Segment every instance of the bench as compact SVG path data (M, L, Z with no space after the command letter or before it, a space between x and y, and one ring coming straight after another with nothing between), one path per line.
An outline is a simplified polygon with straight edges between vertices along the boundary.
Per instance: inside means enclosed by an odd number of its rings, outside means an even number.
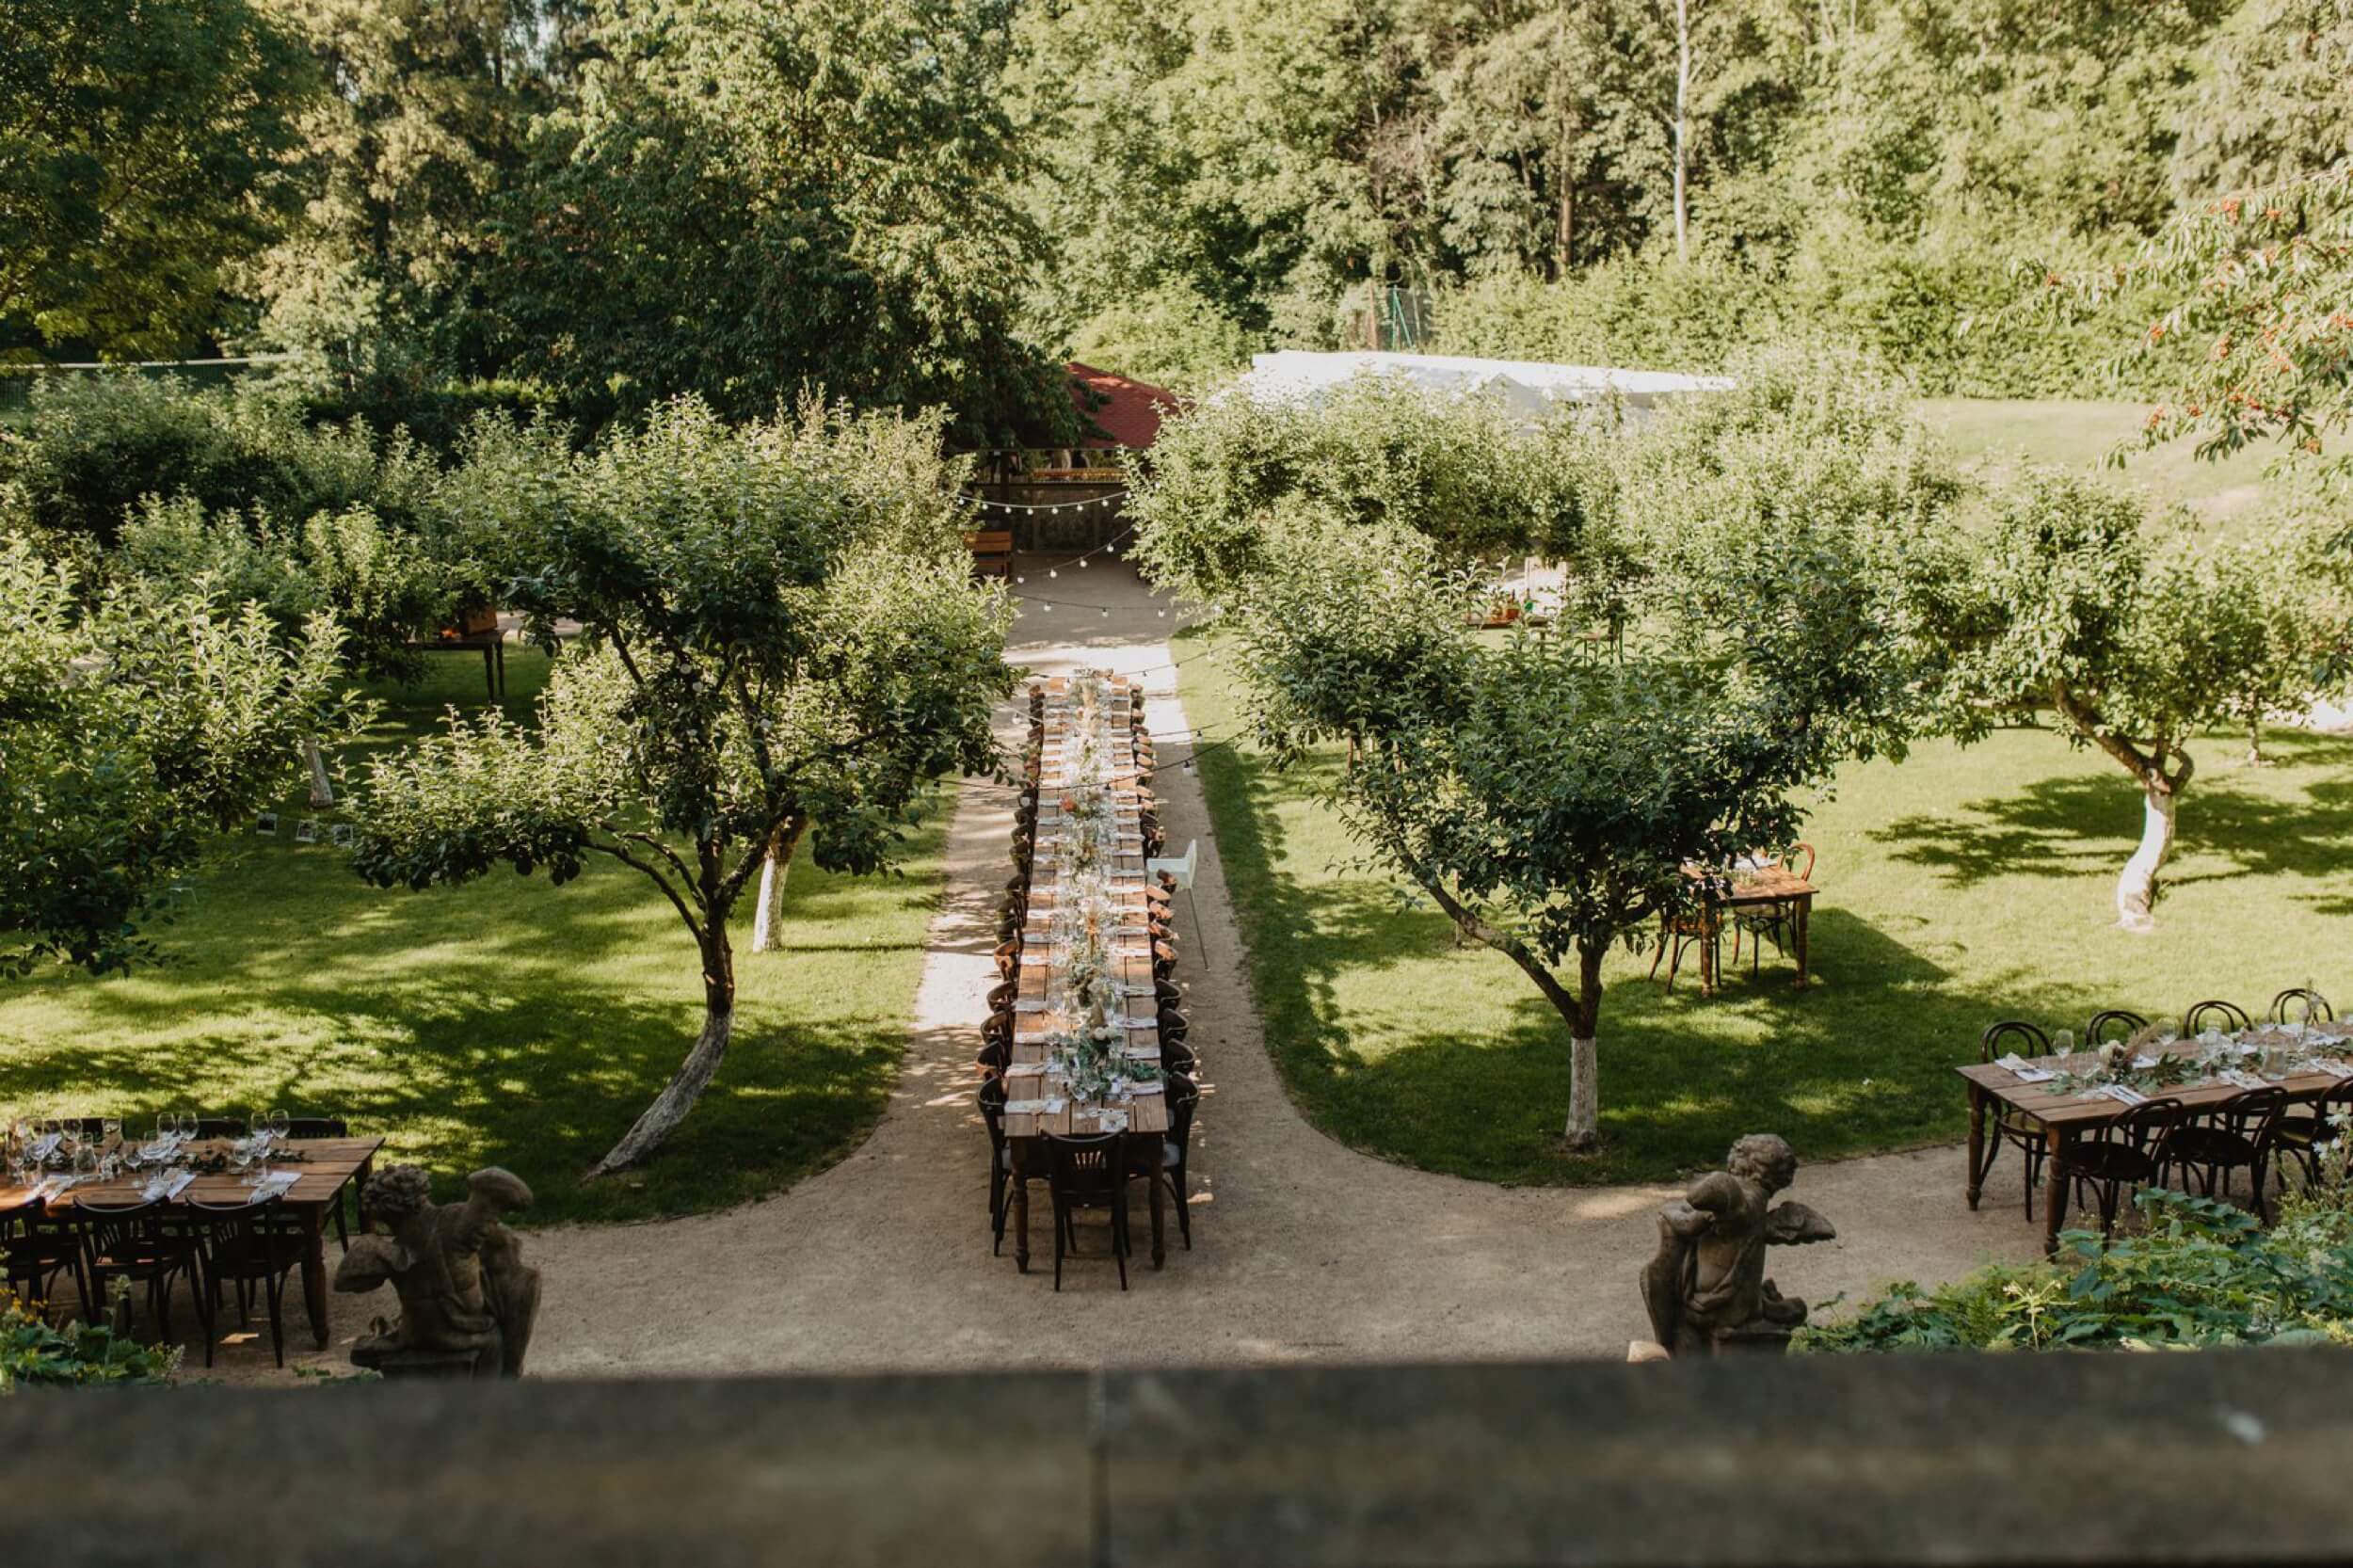
M1014 555L1014 534L1009 530L996 531L968 531L964 534L965 542L973 554L975 571L984 574L991 572L1000 576L1009 576Z

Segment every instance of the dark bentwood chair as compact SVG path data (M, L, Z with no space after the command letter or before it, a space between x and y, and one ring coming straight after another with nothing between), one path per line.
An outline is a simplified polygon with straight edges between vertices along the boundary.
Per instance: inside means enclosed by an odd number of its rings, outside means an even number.
M1188 1160L1191 1129L1202 1095L1196 1082L1182 1072L1167 1072L1164 1090L1171 1125L1151 1152L1159 1160L1155 1178L1164 1182L1174 1202L1184 1247L1191 1251Z
M2284 1191L2285 1172L2290 1160L2301 1166L2308 1188L2317 1186L2321 1179L2321 1158L2324 1146L2346 1134L2333 1124L2332 1117L2353 1117L2353 1078L2341 1080L2318 1099L2294 1108L2279 1121L2272 1133L2276 1158L2272 1172Z
M1786 954L1795 916L1794 904L1788 900L1777 900L1768 905L1737 912L1734 920L1733 964L1737 967L1744 933L1750 940L1753 977L1759 971L1763 940L1771 939L1778 953ZM1802 881L1810 883L1817 856L1815 847L1801 841L1793 845L1781 863Z
M85 1270L79 1230L61 1216L50 1214L43 1204L32 1203L0 1216L0 1264L4 1264L5 1287L27 1303L48 1302L58 1276L64 1274L72 1280L85 1320L92 1317L94 1298Z
M218 1205L188 1200L187 1210L202 1228L204 1246L203 1278L199 1288L199 1300L206 1326L205 1366L214 1366L221 1283L233 1285L241 1327L248 1323L257 1294L266 1309L277 1366L284 1367L284 1295L291 1274L300 1264L304 1241L299 1225L285 1210L280 1198L275 1195L257 1201Z
M2333 1021L2334 1016L2332 1006L2316 991L2302 986L2281 990L2272 999L2268 1011L2269 1021L2283 1025L2293 1022L2310 1023Z
M2069 1155L2068 1169L2073 1178L2079 1202L2087 1189L2094 1199L2104 1237L2112 1235L2122 1196L2128 1190L2155 1183L2169 1158L2169 1138L2185 1113L2180 1100L2168 1096L2151 1098L2080 1140Z
M1065 1250L1076 1251L1075 1215L1080 1210L1102 1209L1109 1211L1113 1254L1123 1292L1128 1288L1126 1262L1129 1251L1127 1208L1127 1186L1131 1161L1127 1150L1128 1134L1117 1132L1069 1137L1048 1133L1041 1138L1048 1153L1050 1192L1055 1214L1055 1290L1060 1290Z
M1986 1096L1993 1137L1987 1141L1981 1165L1973 1175L1975 1188L1981 1191L1986 1177L2005 1144L2019 1148L2025 1167L2024 1181L2025 1213L2031 1220L2034 1192L2047 1151L2048 1130L2043 1123L1996 1097ZM2028 1060L2048 1055L2050 1048L2047 1036L2034 1025L2019 1020L2005 1020L1989 1027L1981 1036L1980 1061L1989 1064L2012 1051Z
M2092 1014L2086 1027L2085 1046L2095 1050L2101 1045L2127 1040L2148 1026L2148 1018L2124 1009L2107 1009Z
M2189 1176L2197 1175L2203 1194L2228 1196L2232 1171L2248 1169L2257 1215L2268 1224L2266 1178L2277 1129L2289 1103L2285 1089L2270 1086L2242 1091L2213 1108L2202 1119L2176 1126L2165 1144L2165 1164L2183 1167L2185 1191Z
M169 1302L173 1280L184 1274L202 1309L202 1254L200 1234L165 1199L114 1205L83 1196L69 1213L81 1240L87 1280L98 1302L105 1300L115 1280L145 1288L150 1313L162 1337L170 1339Z
M2194 1037L2209 1027L2227 1033L2243 1032L2252 1027L2252 1021L2245 1010L2226 1000L2213 998L2194 1004L2185 1012L2182 1032L2185 1037Z

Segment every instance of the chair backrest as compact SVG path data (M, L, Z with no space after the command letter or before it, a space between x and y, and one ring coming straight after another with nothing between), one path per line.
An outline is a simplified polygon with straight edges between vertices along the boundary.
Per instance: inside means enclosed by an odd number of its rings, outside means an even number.
M247 1118L227 1116L199 1117L195 1137L200 1140L213 1140L241 1137L249 1131Z
M2031 1058L2048 1055L2050 1047L2047 1036L2038 1027L2021 1020L2004 1020L1990 1026L1981 1036L1980 1061L1989 1063L2013 1051L2023 1057Z
M1050 1189L1058 1198L1083 1203L1116 1201L1122 1196L1125 1175L1125 1133L1114 1132L1082 1136L1043 1135L1048 1155Z
M2173 1096L2156 1096L2132 1108L2103 1130L2106 1141L2125 1144L2153 1158L2158 1154L2172 1129L2186 1113L2183 1102Z
M2258 1089L2244 1090L2224 1101L2210 1112L2215 1123L2247 1139L2260 1150L2269 1140L2288 1104L2288 1097L2284 1089L2273 1085Z
M2095 1048L2113 1039L2119 1041L2124 1040L2147 1027L2148 1020L2143 1016L2123 1009L2106 1009L2093 1014L2086 1027L2085 1042L2088 1047Z
M1785 867L1792 871L1800 880L1810 882L1816 862L1816 849L1811 844L1801 841L1792 845L1784 861Z
M344 1138L349 1136L347 1121L344 1118L328 1116L298 1116L290 1118L286 1136L298 1139Z
M2331 1005L2315 991L2301 986L2280 991L2272 1000L2268 1012L2271 1021L2283 1024L2293 1021L2313 1022L2332 1021L2334 1016Z
M1171 1124L1164 1136L1171 1143L1183 1146L1189 1138L1191 1127L1201 1097L1201 1092L1195 1080L1182 1072L1171 1072L1164 1075L1164 1089Z
M92 1254L120 1255L159 1246L164 1237L164 1221L169 1208L167 1201L161 1198L117 1205L84 1197L62 1214L87 1237Z
M184 1200L186 1212L222 1259L240 1253L259 1258L272 1273L279 1272L281 1263L290 1267L295 1260L295 1241L285 1217L281 1196L274 1193L260 1199L216 1205L193 1199Z
M989 1136L992 1151L1000 1150L1004 1144L1003 1117L1007 1093L1003 1079L992 1073L981 1085L976 1099Z
M2185 1012L2182 1032L2186 1036L2194 1036L2210 1027L2228 1032L2242 1032L2251 1027L2251 1019L2246 1012L2232 1002L2217 999L2211 999L2194 1004Z

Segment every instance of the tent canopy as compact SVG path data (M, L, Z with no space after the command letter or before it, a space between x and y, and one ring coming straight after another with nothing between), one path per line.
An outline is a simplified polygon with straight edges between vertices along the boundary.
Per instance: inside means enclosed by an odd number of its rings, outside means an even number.
M1246 395L1258 402L1320 401L1331 389L1364 374L1398 377L1430 390L1499 396L1513 409L1534 419L1561 406L1603 400L1613 392L1630 407L1650 408L1661 399L1692 392L1727 390L1734 385L1732 378L1529 361L1366 351L1332 353L1288 350L1257 355L1240 384Z

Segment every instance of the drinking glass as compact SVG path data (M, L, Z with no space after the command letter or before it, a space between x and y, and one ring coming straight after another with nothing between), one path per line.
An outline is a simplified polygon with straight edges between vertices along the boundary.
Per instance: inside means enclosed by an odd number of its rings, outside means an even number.
M2053 1037L2054 1054L2063 1062L2071 1057L2076 1048L2071 1029L2060 1029Z
M108 1117L102 1120L102 1137L104 1142L109 1144L119 1145L122 1140L123 1123L119 1117Z
M173 1135L175 1130L175 1118L170 1112L162 1112L157 1115L155 1127L155 1141L160 1144L168 1142Z
M292 1119L284 1109L271 1109L268 1114L268 1126L274 1137L280 1141L287 1137Z

